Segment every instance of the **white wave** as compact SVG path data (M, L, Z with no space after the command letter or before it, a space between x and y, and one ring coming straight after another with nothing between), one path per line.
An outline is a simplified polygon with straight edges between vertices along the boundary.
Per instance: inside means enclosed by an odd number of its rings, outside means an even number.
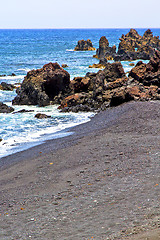
M4 76L0 77L0 79L9 80L21 80L26 76L24 75L19 75L15 76Z
M66 51L71 52L75 51L73 50L75 49L66 49Z
M59 137L63 137L61 132L68 128L84 123L90 120L94 113L61 113L57 110L57 106L49 106L42 108L34 106L14 106L16 107L15 111L23 109L35 110L33 112L21 114L9 114L5 117L11 118L7 120L12 124L9 126L5 126L6 136L0 136L4 139L0 144L1 151L0 152L0 157L2 157L15 152L21 151L28 148L33 146L38 145L46 140L55 138ZM40 121L34 118L34 117L37 112L42 112L52 116L53 122L55 119L55 125L50 123L47 119L41 120ZM16 132L16 122L21 122L22 126L19 125L20 129L22 127L22 132ZM29 119L35 121L34 129L32 127L33 122L28 122ZM14 135L10 134L9 132L14 132ZM71 134L67 132L66 134Z
M17 71L23 71L28 72L32 70L29 68L19 68L21 69L17 69Z

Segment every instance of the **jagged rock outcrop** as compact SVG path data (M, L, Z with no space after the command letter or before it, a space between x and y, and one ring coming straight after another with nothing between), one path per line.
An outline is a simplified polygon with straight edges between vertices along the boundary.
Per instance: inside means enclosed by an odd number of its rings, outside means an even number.
M126 35L122 35L120 39L120 41L117 53L115 47L109 48L109 44L107 39L104 37L101 38L99 42L99 47L97 51L96 57L99 59L103 59L109 57L110 59L114 59L116 61L134 60L139 59L150 60L152 56L153 58L156 50L160 50L160 41L159 37L153 35L150 29L146 30L143 36L140 36L136 30L134 29L130 29L130 30Z
M100 59L106 58L104 59L108 59L110 60L114 58L112 57L113 55L114 54L116 53L116 46L114 45L113 47L109 47L109 43L106 37L104 36L102 36L99 41L99 47L96 52L96 56L95 54L94 57Z
M117 61L128 60L132 60L141 59L148 60L152 57L153 57L155 53L155 49L160 49L160 42L159 37L157 37L153 36L153 35L150 29L149 29L145 32L143 36L140 36L136 30L135 29L131 29L126 35L122 35L122 36L120 39L121 42L119 44L118 51L114 58Z
M79 40L76 47L75 47L74 51L91 51L96 50L93 46L93 45L90 39L86 40L87 41L83 40Z
M70 95L63 99L59 108L63 111L92 111L97 109L101 109L103 110L110 106L116 106L125 102L133 100L138 101L146 101L152 99L156 100L160 100L160 90L159 86L160 70L160 52L156 51L156 57L152 58L148 64L140 62L132 69L128 77L125 76L125 73L121 63L117 62L111 64L107 62L105 69L101 70L97 73L87 73L85 77L78 77L71 81L71 87L72 91Z
M122 87L127 80L124 70L121 64L121 63L116 62L111 64L106 62L106 66L104 70L101 70L97 73L87 73L85 77L80 77L74 78L72 82L71 80L71 85L72 93L71 95L63 99L59 108L60 109L66 108L66 111L92 111L96 109L102 108L104 109L110 105L111 100L114 93L117 89ZM126 100L124 97L124 101Z
M55 97L62 94L63 96L69 92L70 77L69 73L62 68L60 67L58 63L49 63L45 65L44 64L43 68L35 70L29 71L24 79L21 86L17 91L17 95L13 101L12 103L15 105L35 105L44 106L49 105L51 101L54 101L54 97Z
M160 87L160 53L159 51L155 51L155 56L146 64L141 61L139 61L135 67L130 71L129 76L133 77L133 78L141 83L146 86L155 85L159 87Z
M156 100L160 100L160 52L156 50L155 55L147 65L140 61L130 72L128 77L126 76L123 68L121 62L108 63L110 62L105 62L105 70L100 70L96 73L88 73L83 77L75 77L71 82L68 73L57 64L50 63L46 65L41 69L30 71L27 75L20 90L19 90L18 100L25 99L21 103L29 104L34 103L44 106L47 98L47 104L60 103L59 109L64 112L75 111L73 112L84 111L92 111L101 109L103 110L111 106L116 106L125 102L133 100L138 101L144 101L152 99ZM41 98L38 98L40 94Z
M0 102L0 113L10 113L14 111L14 108L8 106L2 102Z

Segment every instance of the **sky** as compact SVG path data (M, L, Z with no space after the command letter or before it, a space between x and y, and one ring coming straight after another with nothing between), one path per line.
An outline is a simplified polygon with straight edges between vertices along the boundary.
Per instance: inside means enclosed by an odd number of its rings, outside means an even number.
M160 0L77 0L24 0L4 0L1 2L0 25L0 29L17 28L64 28L132 28L160 28L160 16L159 12L160 6Z

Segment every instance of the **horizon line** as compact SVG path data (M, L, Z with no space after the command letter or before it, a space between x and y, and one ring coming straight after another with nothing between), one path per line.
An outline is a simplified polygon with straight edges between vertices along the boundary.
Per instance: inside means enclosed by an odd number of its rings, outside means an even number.
M92 27L81 27L77 28L79 27L71 28L73 27L55 28L51 28L48 27L44 28L0 28L0 30L71 30L88 29L94 30L95 28L95 30L98 29L151 29L149 28L154 29L160 29L159 27L103 27L105 28L101 27L103 28L97 27L98 28L94 27L96 28Z

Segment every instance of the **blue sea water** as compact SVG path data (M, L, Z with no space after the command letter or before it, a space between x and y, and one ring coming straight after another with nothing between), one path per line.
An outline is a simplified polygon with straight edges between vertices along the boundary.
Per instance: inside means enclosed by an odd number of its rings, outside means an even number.
M96 51L75 52L73 50L79 40L84 39L91 39L94 47L98 48L100 36L106 36L111 46L115 45L118 47L120 35L128 33L129 29L50 29L10 30L0 30L0 75L4 74L8 76L4 77L0 77L0 84L2 81L13 84L22 82L26 74L29 70L41 68L45 64L49 62L57 62L61 65L65 63L69 66L66 70L70 73L72 79L76 76L83 76L90 71L99 71L96 69L91 69L87 67L94 63L98 63L98 59L92 58ZM61 113L57 110L57 106L48 106L40 109L38 106L14 106L15 110L26 109L33 110L35 112L14 114L0 114L0 136L3 140L0 144L0 157L4 156L37 144L51 137L62 136L68 134L64 132L58 135L58 132L72 126L88 121L93 114L94 113ZM11 106L11 102L16 95L16 91L0 91L0 101L1 101ZM38 112L46 113L52 116L52 118L41 120L35 119L34 115ZM130 70L129 62L122 62L123 65L126 72ZM151 29L154 35L159 36L160 34L160 29ZM138 33L142 35L146 29L137 29ZM13 72L17 76L10 76Z

